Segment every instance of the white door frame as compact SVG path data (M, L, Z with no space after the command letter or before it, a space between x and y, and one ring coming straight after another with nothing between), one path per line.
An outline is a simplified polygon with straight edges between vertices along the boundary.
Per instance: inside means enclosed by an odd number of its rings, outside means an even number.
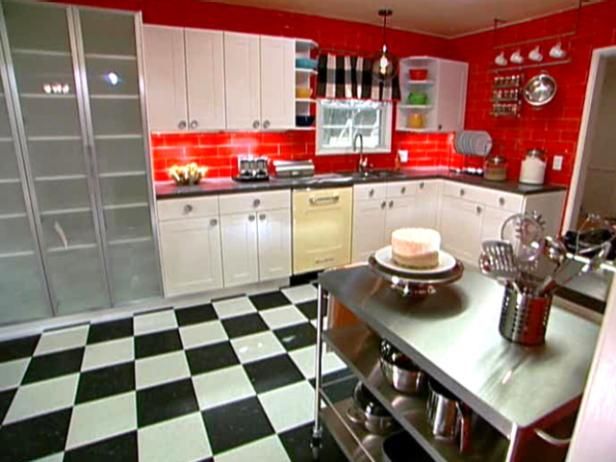
M579 211L583 197L583 193L587 176L587 171L590 161L594 131L595 127L600 95L605 72L605 62L607 58L616 58L616 46L595 49L593 52L589 76L587 84L584 107L578 139L574 167L563 224L563 232L576 227Z

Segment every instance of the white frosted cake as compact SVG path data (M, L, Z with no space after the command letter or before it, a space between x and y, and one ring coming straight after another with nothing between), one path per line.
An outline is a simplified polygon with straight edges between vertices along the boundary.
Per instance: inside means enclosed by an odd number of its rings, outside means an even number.
M394 261L399 265L410 268L425 269L438 267L439 262L439 252L441 244L441 237L439 232L435 230L426 228L401 228L393 232L391 237L392 255Z

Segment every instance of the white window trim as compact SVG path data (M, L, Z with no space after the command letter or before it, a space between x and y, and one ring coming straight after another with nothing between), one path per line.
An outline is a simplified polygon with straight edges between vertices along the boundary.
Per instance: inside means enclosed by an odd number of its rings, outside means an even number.
M323 124L323 110L322 112L320 101L317 101L316 108L316 142L315 151L317 156L358 154L351 147L347 148L333 148L325 149L321 148L322 129L320 128ZM391 102L382 102L385 103L387 108L384 112L385 120L384 119L385 127L385 148L365 148L363 152L365 154L387 154L391 153L392 146L393 118L394 104ZM365 100L356 100L359 101L367 101Z

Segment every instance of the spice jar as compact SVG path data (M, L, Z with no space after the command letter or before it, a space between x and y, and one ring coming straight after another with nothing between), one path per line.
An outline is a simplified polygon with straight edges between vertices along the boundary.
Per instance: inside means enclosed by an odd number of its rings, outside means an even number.
M507 160L503 156L495 155L487 158L484 164L484 179L491 181L506 181L507 177Z

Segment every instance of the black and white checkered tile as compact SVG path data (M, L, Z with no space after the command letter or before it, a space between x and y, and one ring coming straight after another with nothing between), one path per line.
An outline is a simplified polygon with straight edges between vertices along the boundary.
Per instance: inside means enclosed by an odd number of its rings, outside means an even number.
M256 296L234 298L194 307L162 310L112 322L77 326L0 344L0 460L15 461L41 459L47 461L75 460L220 461L312 461L309 444L313 414L314 392L313 388L315 343L316 289L308 284ZM331 378L347 377L349 373L334 353L324 353L324 373ZM335 461L346 460L327 434L320 460ZM349 392L353 381L343 387Z

